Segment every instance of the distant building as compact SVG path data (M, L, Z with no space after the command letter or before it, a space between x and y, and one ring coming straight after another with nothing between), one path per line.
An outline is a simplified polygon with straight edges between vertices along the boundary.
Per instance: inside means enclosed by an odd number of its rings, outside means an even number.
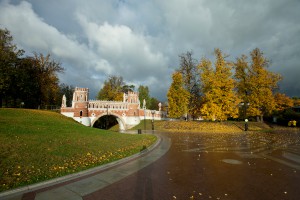
M89 100L89 88L80 88L76 87L73 94L72 107L66 107L66 99L65 95L63 96L61 110L61 114L72 118L82 124L86 126L93 126L96 121L100 118L107 115L111 115L115 117L119 124L120 130L126 130L140 123L141 119L148 119L161 120L165 114L162 110L155 111L146 109L146 102L143 103L143 108L141 108L138 93L133 92L123 93L123 101L115 101Z

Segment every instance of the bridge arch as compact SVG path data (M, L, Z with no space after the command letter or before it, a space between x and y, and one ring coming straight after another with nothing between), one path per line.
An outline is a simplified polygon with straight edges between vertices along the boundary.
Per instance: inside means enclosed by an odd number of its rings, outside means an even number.
M107 113L103 113L94 117L96 118L92 120L91 124L92 128L97 120L98 121L101 117L109 115L111 115L115 117L116 117L116 119L119 125L119 129L122 130L126 130L126 124L123 118L119 115L115 113L111 112L110 111L107 115Z

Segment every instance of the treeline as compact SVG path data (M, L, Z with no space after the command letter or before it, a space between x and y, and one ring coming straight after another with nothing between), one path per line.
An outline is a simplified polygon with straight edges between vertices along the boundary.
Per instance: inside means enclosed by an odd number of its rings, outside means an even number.
M63 84L59 84L58 73L63 73L64 69L61 64L52 59L50 55L44 55L40 53L34 53L33 56L24 56L24 51L17 48L15 44L13 44L13 38L7 29L0 29L0 107L13 107L36 108L44 108L47 106L53 105L60 106L62 95L65 94L71 99L70 94L72 98L73 87Z
M193 57L191 52L180 55L180 66L178 70L173 73L172 78L173 80L168 92L169 114L170 117L177 118L184 116L190 119L196 119L200 117L209 120L217 120L221 121L229 119L245 119L250 117L259 121L263 121L263 116L270 116L274 113L278 115L287 108L291 108L294 104L294 100L285 95L278 92L278 82L283 78L280 74L269 71L268 69L270 62L264 55L260 49L257 48L250 52L250 56L243 55L239 57L234 61L227 60L228 55L224 55L220 49L215 49L214 53L215 57L214 62L204 57L198 62Z
M97 98L98 100L119 101L123 101L123 93L134 92L135 92L135 86L133 85L127 85L124 81L122 76L110 76L106 81L105 79L103 86L98 93ZM146 102L146 108L152 110L157 110L158 108L159 101L155 98L150 96L150 92L148 86L146 86L140 85L137 90L139 94L139 99L142 107L143 102L144 98Z
M69 85L59 83L58 73L63 73L64 69L59 62L57 62L49 55L44 55L40 53L33 53L33 56L24 56L24 50L20 50L13 42L13 38L7 29L0 29L0 107L10 107L37 108L58 108L61 104L62 96L66 94L67 106L71 106L74 87ZM123 77L111 76L104 82L103 88L99 92L97 98L101 100L106 100L123 101L123 92L135 91L135 86L124 84ZM147 103L147 109L157 109L159 101L155 98L150 96L150 94L148 86L139 85L138 91L141 103L145 99Z

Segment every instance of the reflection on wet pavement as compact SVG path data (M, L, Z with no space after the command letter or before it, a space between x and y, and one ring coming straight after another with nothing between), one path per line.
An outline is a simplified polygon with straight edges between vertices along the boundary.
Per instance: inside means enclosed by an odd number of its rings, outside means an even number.
M222 161L226 163L233 164L242 164L242 162L238 160L230 159L223 159Z
M171 138L172 144L170 150L162 157L157 161L150 165L120 181L97 192L99 199L137 199L300 199L300 193L299 187L300 179L300 134L294 131L273 133L255 132L225 134L215 133L164 133L167 137Z

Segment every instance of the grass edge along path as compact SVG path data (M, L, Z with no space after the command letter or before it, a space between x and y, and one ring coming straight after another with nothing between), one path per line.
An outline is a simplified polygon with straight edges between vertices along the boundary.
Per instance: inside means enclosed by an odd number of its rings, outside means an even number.
M54 112L37 110L13 109L0 109L0 192L31 184L32 184L74 173L112 162L135 154L152 145L157 139L155 135L124 134L92 128L83 126L71 119Z
M200 132L207 133L236 133L243 132L245 123L244 122L232 121L217 122L203 121L197 121L169 120L155 121L154 119L154 129L158 131L167 132L193 132L202 133ZM249 131L267 131L273 129L269 125L259 122L248 122L249 127ZM142 129L151 130L152 128L152 120L145 120L147 121L142 120L139 124L131 129L132 130Z

